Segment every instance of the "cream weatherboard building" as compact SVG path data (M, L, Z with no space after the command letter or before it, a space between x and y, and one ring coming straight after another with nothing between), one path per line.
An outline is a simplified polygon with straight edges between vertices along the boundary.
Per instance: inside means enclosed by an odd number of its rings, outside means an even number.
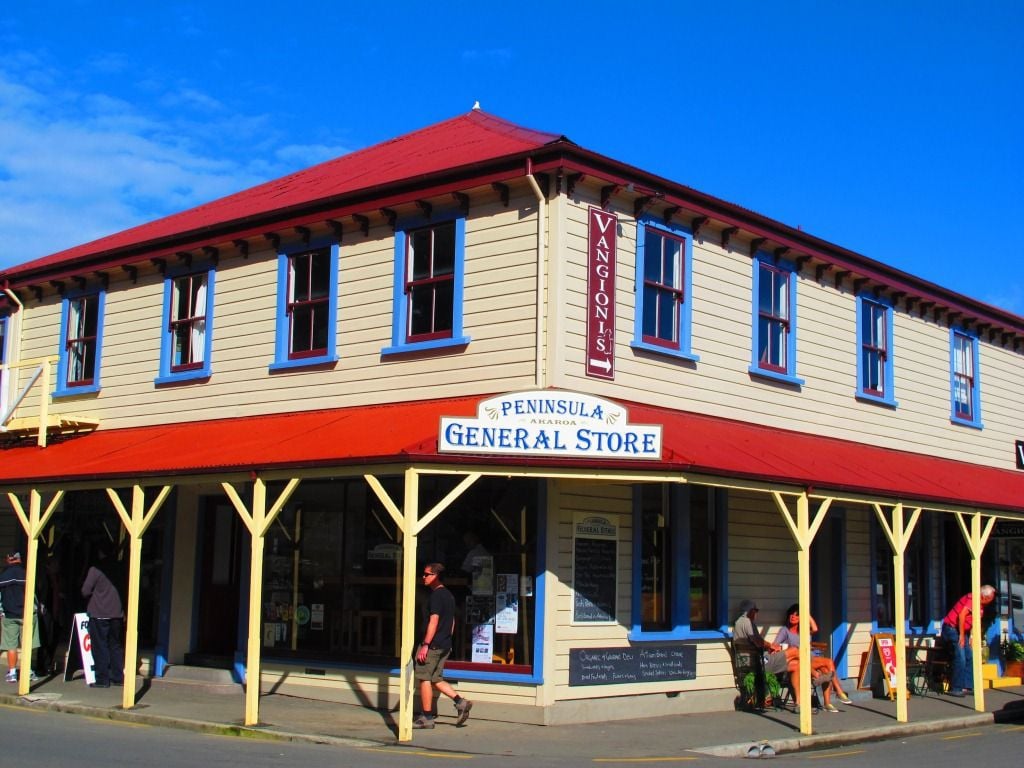
M460 608L449 674L480 715L548 723L732 708L736 693L727 638L741 599L755 599L764 625L779 625L784 607L799 600L844 676L857 677L873 633L890 630L898 644L931 636L950 603L982 581L1019 581L1024 492L1024 320L667 179L476 110L208 204L0 272L0 540L22 548L42 600L73 594L92 554L104 549L125 566L129 679L191 664L224 665L238 677L310 696L401 708L399 737L411 738L410 658L417 640L417 568L441 561ZM257 722L259 687L248 685L243 696L246 722ZM58 606L58 631L75 608L70 599ZM901 696L892 704L901 720L913 704Z

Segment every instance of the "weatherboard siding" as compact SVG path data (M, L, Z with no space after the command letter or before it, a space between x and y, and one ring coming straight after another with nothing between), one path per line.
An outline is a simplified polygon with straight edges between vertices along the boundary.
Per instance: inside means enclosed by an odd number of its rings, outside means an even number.
M214 288L212 374L208 380L158 387L153 384L158 374L163 307L163 277L154 271L140 275L137 285L126 279L113 279L107 293L101 368L102 391L97 395L61 399L58 407L64 411L97 413L104 428L124 427L506 391L530 388L535 376L536 284L536 207L528 211L530 199L515 199L510 207L486 201L472 207L466 230L466 262L463 313L465 333L473 340L465 347L410 355L381 357L381 349L392 345L393 233L388 226L373 227L367 235L345 232L340 249L336 365L269 373L274 357L277 296L277 256L274 250L254 248L248 257L226 256L219 263ZM28 305L22 337L22 358L56 354L60 335L60 299L52 296Z
M1019 383L1024 364L1022 355L981 340L979 353L983 431L950 423L949 326L901 309L894 313L894 360L896 409L855 398L857 369L856 297L848 283L837 290L829 274L818 283L812 268L797 275L797 376L806 382L800 389L750 375L752 267L748 242L735 240L729 250L721 249L719 232L707 229L693 242L691 351L700 358L694 363L629 347L634 333L636 224L628 212L618 211L620 230L618 237L615 381L584 376L587 230L587 209L597 203L597 191L580 184L576 189L577 199L566 205L557 258L564 259L552 314L559 318L559 339L551 380L552 385L627 401L635 401L776 427L1005 468L1013 468L1013 434L1019 438L1024 389Z

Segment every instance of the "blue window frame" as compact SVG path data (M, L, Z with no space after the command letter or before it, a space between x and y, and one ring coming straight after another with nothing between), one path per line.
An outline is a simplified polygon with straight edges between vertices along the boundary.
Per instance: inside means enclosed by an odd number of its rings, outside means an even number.
M454 215L439 217L429 222L410 222L399 224L395 234L392 344L381 351L385 355L467 345L471 339L463 334L463 302L465 255L465 217Z
M270 367L271 371L337 362L336 350L339 246L335 243L323 242L284 251L278 254L278 284L275 359Z
M215 270L211 264L197 268L181 268L168 270L164 285L163 320L159 374L154 383L158 385L205 379L211 375L211 364Z
M980 410L980 387L978 349L978 336L956 328L950 330L950 352L951 420L956 423L976 428L983 428Z
M60 346L58 352L57 380L53 396L60 397L96 392L100 390L100 369L105 301L105 289L96 291L79 291L67 294L62 301Z
M727 518L727 496L724 490L702 485L649 483L634 486L632 615L630 641L656 641L685 638L720 638L726 630Z
M783 261L774 261L759 251L753 259L753 296L752 361L749 371L754 375L773 379L799 386L803 385L805 381L796 377L796 290L794 265Z
M689 229L670 224L661 223L650 217L644 217L637 221L635 325L631 347L696 361L700 358L691 353L692 275L692 234Z
M891 305L878 299L861 296L857 303L857 341L858 345L857 368L857 398L893 407L897 405L894 396L893 327L893 310Z

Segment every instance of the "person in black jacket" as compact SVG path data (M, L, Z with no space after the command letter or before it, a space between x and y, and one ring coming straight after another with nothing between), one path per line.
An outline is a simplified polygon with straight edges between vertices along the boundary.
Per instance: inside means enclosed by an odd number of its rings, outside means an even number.
M2 637L0 637L0 651L6 651L8 666L6 682L15 684L18 680L18 658L22 637L22 630L25 606L26 573L23 566L20 553L16 552L7 555L5 559L7 567L0 576L0 619L2 619ZM32 649L39 648L39 621L33 621L33 630ZM31 681L37 680L34 670L29 677Z
M124 684L124 651L123 638L124 624L121 598L116 588L103 570L106 560L101 552L96 564L89 568L82 587L82 595L89 598L86 610L89 618L89 632L92 644L95 680L90 687L107 688L112 684L119 686Z

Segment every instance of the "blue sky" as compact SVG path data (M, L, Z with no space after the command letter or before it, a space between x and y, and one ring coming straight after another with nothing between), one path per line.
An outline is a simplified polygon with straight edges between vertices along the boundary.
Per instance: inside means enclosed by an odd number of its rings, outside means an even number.
M526 0L504 4L394 1L383 5L320 0L281 2L40 1L4 4L0 27L0 268L27 261L194 205L467 111L478 99L485 110L526 126L562 134L585 147L732 202L990 304L1024 315L1024 6L1019 0L855 2L662 2L648 6L599 0L583 3Z

